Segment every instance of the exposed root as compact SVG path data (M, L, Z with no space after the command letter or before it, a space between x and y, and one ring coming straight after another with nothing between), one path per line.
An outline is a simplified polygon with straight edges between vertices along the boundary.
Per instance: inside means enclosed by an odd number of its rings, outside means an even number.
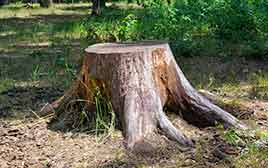
M184 146L193 147L194 145L192 141L193 140L188 139L184 134L177 130L177 129L171 122L164 113L165 112L161 111L159 113L158 119L158 123L161 130L171 139L178 142L180 144Z

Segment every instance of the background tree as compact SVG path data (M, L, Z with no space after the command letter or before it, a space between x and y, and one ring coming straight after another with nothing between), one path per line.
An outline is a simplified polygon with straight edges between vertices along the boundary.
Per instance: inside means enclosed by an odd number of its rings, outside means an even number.
M0 0L0 6L2 6L8 3L8 0Z
M106 7L106 3L105 0L92 0L92 15L97 15L97 16L101 15L101 13L102 9Z
M52 6L53 2L53 0L40 0L39 2L41 7L43 7L47 8Z

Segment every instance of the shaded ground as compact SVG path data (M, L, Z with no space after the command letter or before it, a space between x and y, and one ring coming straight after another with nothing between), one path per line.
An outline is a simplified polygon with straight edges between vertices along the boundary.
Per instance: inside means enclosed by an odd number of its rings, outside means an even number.
M164 137L160 137L155 146L155 151L148 155L130 153L123 148L123 139L120 131L115 130L105 142L98 143L94 134L87 132L62 132L50 129L49 124L51 116L40 118L35 114L46 102L50 102L59 97L70 84L79 66L80 59L83 54L83 49L88 43L79 32L76 27L88 12L87 3L79 6L73 6L67 5L59 6L54 9L43 10L39 9L27 10L19 8L15 11L7 8L0 12L0 159L1 167L51 167L55 168L72 167L101 167L105 168L114 167L251 167L265 167L268 163L268 131L268 66L268 60L247 60L243 58L227 57L196 57L190 58L178 57L179 64L191 82L199 89L209 90L223 101L222 106L254 128L251 132L237 132L233 130L224 130L219 126L211 128L198 129L191 126L182 128L188 135L196 138L196 150L181 152L177 144L168 140ZM169 114L175 125L182 122L175 114Z

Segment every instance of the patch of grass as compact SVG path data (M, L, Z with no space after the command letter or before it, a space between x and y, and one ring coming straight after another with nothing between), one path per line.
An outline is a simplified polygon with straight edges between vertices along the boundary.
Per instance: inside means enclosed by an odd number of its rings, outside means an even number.
M240 137L238 133L237 134L236 130L232 129L230 129L224 132L224 136L223 136L224 138L229 144L234 145L245 142L240 138Z
M268 137L267 130L252 130L242 131L233 129L229 129L224 131L221 129L222 136L225 140L227 142L232 145L241 149L242 148L240 155L236 157L233 157L234 166L239 168L250 167L258 168L259 167L265 167L266 164L267 166L268 160L267 158L268 154Z
M15 81L11 79L2 79L4 80L0 80L0 93L7 90L13 86L14 86Z
M241 105L241 100L239 99L231 99L233 100L228 100L223 102L224 104L232 107L237 108L241 107L242 103Z
M256 130L255 135L257 139L267 139L268 141L268 130Z
M88 14L89 12L89 8L90 4L89 3L85 3L65 4L64 3L58 4L54 4L53 7L49 8L40 8L39 4L33 4L32 8L30 8L24 7L27 5L23 3L11 3L11 4L1 7L0 16L0 18L17 17L30 17L36 15L41 15L54 14L58 15L67 14Z
M222 93L220 94L224 94L225 93L238 95L238 94L242 93L241 90L241 86L239 84L235 83L223 83L221 87L217 88L218 91Z
M32 9L28 9L22 6L25 4L16 4L12 6L5 6L1 8L0 15L0 36L1 34L0 43L0 51L13 51L22 53L24 51L28 52L28 47L39 46L44 48L43 44L49 44L45 47L49 47L53 43L57 45L67 44L72 44L73 41L82 39L86 37L86 29L82 23L82 19L84 19L88 13L88 8L89 4L77 4L73 5L67 4L62 4L56 5L52 8L44 9L39 7ZM82 9L78 11L76 9Z
M28 82L31 80L38 81L38 84L46 85L51 85L54 87L58 87L67 88L72 81L77 68L76 64L78 65L77 60L84 54L81 54L87 43L82 42L84 37L82 19L85 18L88 13L89 4L85 3L81 3L77 4L56 4L53 8L45 9L35 5L34 8L27 8L23 6L26 4L11 4L2 7L0 11L0 56L2 57L0 63L0 81L4 79L17 80ZM21 68L21 72L17 70Z
M111 104L110 97L104 85L100 86L96 85L94 80L91 80L93 87L94 88L86 91L89 92L91 98L88 100L80 99L76 99L69 101L68 105L68 111L65 111L65 114L68 113L67 119L72 118L70 121L72 126L75 130L84 131L89 133L93 133L95 137L96 143L102 143L106 141L108 137L115 138L114 132L116 123L116 117ZM92 108L91 105L94 105L95 108ZM64 118L60 121L65 120ZM62 109L63 111L66 109Z
M257 73L253 73L249 78L251 85L252 85L250 93L250 96L255 99L257 98L260 99L268 100L268 74L262 73L263 72L259 72Z
M256 145L257 144L251 144L253 145L249 145L246 150L241 156L236 159L234 163L235 167L240 168L250 167L255 168L263 168L267 166L268 162L268 149L267 147L263 148Z
M99 142L104 140L111 135L111 134L115 127L115 114L113 110L112 105L107 94L108 93L104 91L98 87L95 87L95 89L93 97L94 103L96 107L95 129L96 133L96 141Z
M36 65L33 70L31 74L31 79L32 81L36 81L39 80L41 71L40 65Z

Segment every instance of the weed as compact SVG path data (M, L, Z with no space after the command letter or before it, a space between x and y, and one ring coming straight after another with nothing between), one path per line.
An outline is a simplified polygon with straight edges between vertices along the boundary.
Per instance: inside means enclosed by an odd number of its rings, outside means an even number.
M252 98L256 98L268 100L268 91L267 93L268 87L268 75L260 72L258 73L253 73L249 78L250 82L252 86L250 94Z
M238 142L243 142L243 141L239 136L239 134L235 131L237 130L231 129L227 130L224 134L224 139L229 143L233 145L240 143Z
M112 108L112 105L110 101L108 100L107 99L108 97L107 93L99 88L100 87L95 87L94 92L94 96L93 96L95 107L96 105L96 119L95 123L96 137L96 141L99 142L104 140L111 134L114 129L115 125L115 114ZM105 133L104 136L99 136L101 132L101 134Z
M33 69L31 75L31 79L32 81L36 81L40 79L41 68L40 65L36 65Z
M95 84L94 80L92 80L93 85L93 89L90 89L89 91L92 97L92 101L88 102L88 100L83 100L79 99L72 101L79 104L79 109L81 109L79 113L78 120L78 124L75 123L77 129L89 130L86 132L94 132L95 136L95 139L97 143L101 143L105 141L109 137L111 136L114 131L116 122L116 117L114 112L112 106L109 96L106 90L104 84L101 88ZM90 104L95 106L95 110L94 112L90 111L90 113L87 108L87 103L91 103ZM71 107L77 110L77 107Z

